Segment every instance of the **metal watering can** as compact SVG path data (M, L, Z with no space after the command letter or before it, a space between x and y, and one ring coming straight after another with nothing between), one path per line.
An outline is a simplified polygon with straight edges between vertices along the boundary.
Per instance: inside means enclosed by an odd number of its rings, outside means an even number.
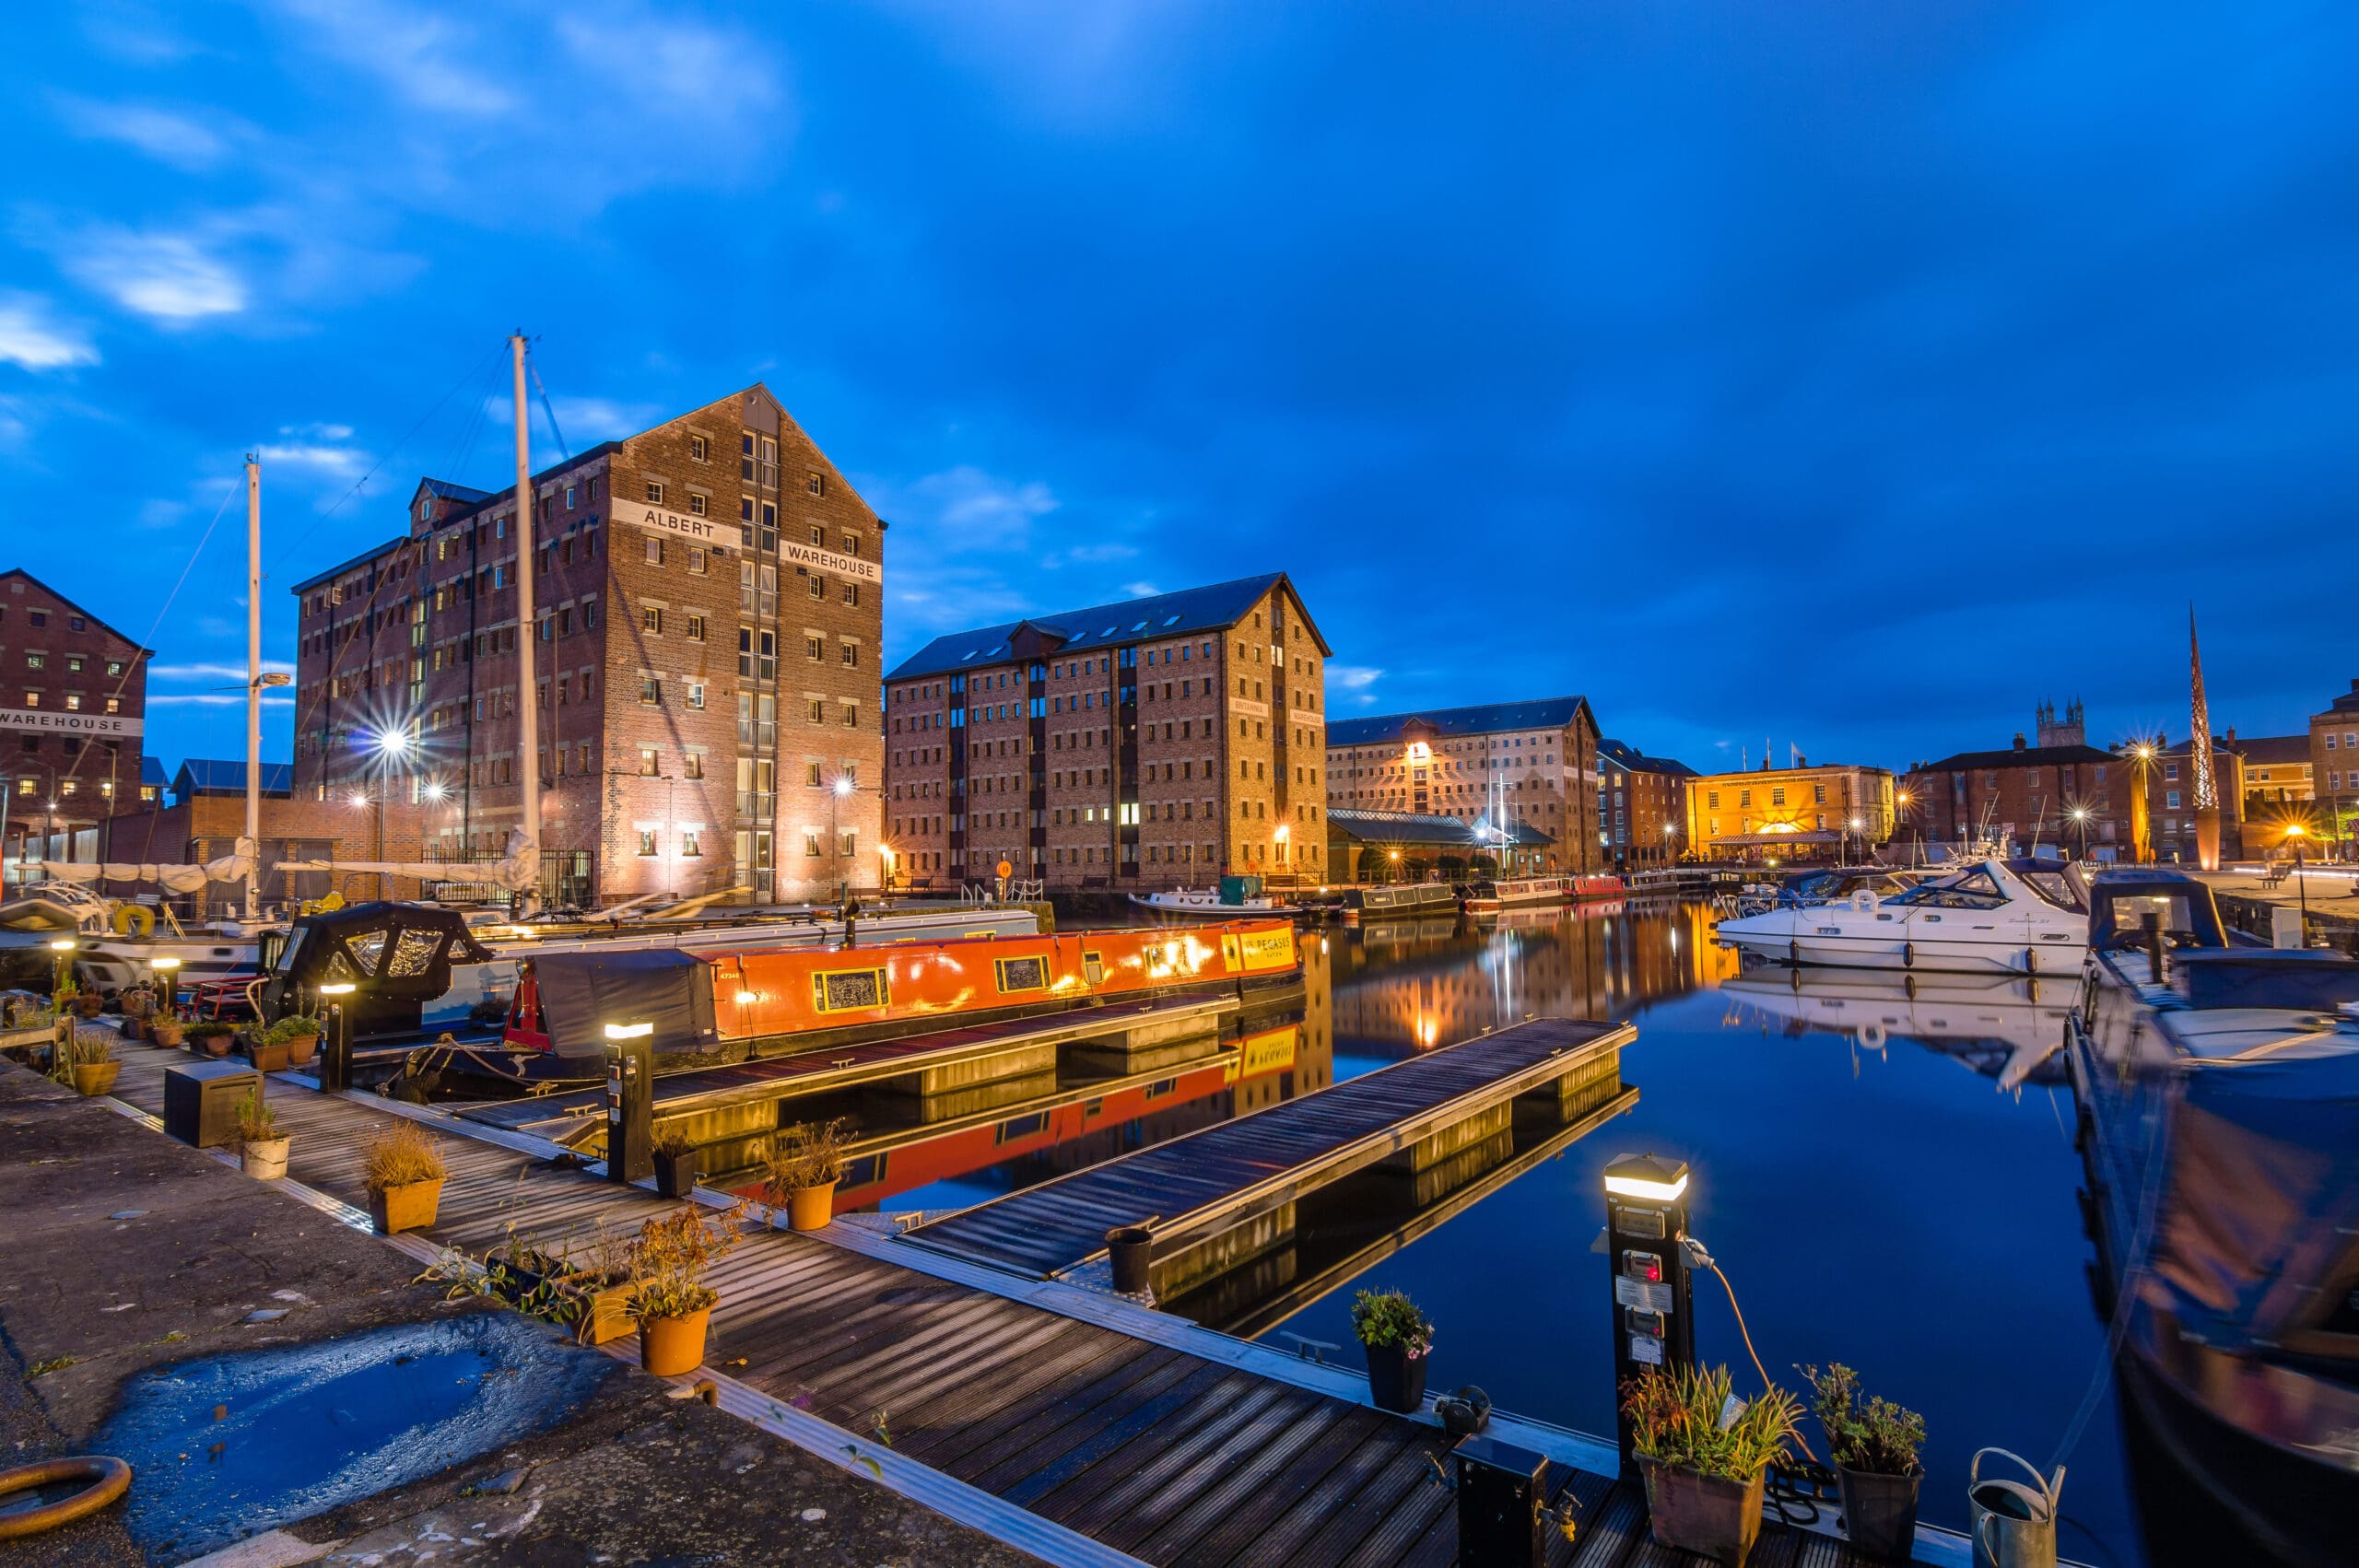
M1969 1493L1975 1568L2057 1568L2057 1527L2065 1468L2059 1466L2052 1478L2044 1478L2028 1461L2007 1450L1987 1447L1974 1454L1969 1469ZM1986 1455L2011 1461L2033 1478L2030 1487L2013 1480L1980 1478L1979 1467Z

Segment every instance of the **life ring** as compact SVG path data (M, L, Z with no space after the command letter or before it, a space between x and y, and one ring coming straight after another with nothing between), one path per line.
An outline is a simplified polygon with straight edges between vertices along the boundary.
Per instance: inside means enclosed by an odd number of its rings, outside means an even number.
M0 1471L0 1498L39 1487L67 1481L86 1481L84 1489L56 1502L18 1513L0 1515L0 1541L30 1537L90 1515L118 1501L127 1491L134 1472L127 1462L106 1455L59 1458Z
M116 906L110 918L110 926L118 934L144 941L152 936L156 924L155 913L145 906L126 903Z

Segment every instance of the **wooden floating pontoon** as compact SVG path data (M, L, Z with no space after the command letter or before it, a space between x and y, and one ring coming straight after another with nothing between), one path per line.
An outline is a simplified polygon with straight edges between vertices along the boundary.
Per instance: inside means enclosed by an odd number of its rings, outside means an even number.
M1053 1278L1103 1255L1109 1228L1153 1223L1157 1254L1279 1210L1308 1190L1394 1156L1415 1154L1431 1141L1486 1116L1503 1113L1515 1097L1567 1079L1635 1038L1635 1027L1554 1019L1532 1022L1418 1056L1345 1082L924 1223L905 1234L906 1241L1034 1279Z

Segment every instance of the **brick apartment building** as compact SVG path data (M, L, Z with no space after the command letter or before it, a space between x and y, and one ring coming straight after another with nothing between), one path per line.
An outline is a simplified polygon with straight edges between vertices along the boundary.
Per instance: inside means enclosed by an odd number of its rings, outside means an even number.
M2315 798L2320 809L2318 829L2335 848L2335 852L2349 860L2359 850L2359 823L2354 823L2354 813L2359 813L2359 679L2353 679L2350 691L2333 698L2324 710L2309 718L2308 735Z
M2133 769L2122 758L2082 743L2029 746L2019 732L2009 749L1963 753L1915 766L1903 778L1901 792L1907 797L1902 837L1951 845L1989 837L2028 847L2036 843L2128 859L2132 839Z
M1887 841L1895 831L1898 804L1893 774L1881 768L1850 765L1811 765L1799 756L1794 766L1699 776L1686 782L1687 841L1697 857L1708 860L1775 860L1784 862L1837 859L1847 848L1866 848Z
M1599 743L1598 824L1609 860L1617 872L1674 863L1682 851L1686 813L1684 792L1696 771L1674 760L1649 756L1618 741L1607 739Z
M1003 861L1015 876L1062 887L1203 885L1225 872L1314 878L1323 874L1324 661L1331 650L1283 572L934 638L886 676L886 822L892 862L906 883L935 886L992 880Z
M1332 807L1449 816L1471 824L1486 819L1521 825L1551 839L1550 869L1569 873L1594 873L1604 862L1595 804L1602 783L1598 727L1585 696L1567 696L1338 720L1328 729L1326 799Z
M426 858L497 860L521 822L522 779L540 777L546 895L577 903L744 888L746 900L825 898L877 882L883 768L877 698L884 524L761 384L635 434L599 445L534 475L532 545L522 554L535 575L535 693L517 690L519 532L512 486L488 492L428 478L412 495L406 534L296 585L299 607L295 765L298 794L390 797L427 806ZM518 755L520 700L538 703L537 769Z
M6 833L0 846L10 862L27 859L96 860L98 823L140 797L147 667L151 653L20 568L0 573L0 786L7 794Z

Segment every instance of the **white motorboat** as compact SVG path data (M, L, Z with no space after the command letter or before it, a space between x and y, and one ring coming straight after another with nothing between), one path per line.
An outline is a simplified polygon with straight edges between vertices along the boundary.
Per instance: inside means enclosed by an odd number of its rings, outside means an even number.
M1196 889L1180 888L1143 895L1133 894L1128 896L1131 904L1161 913L1194 915L1230 916L1240 914L1296 914L1298 908L1260 894L1246 895L1237 902L1225 902L1218 888Z
M2075 993L2071 976L2051 980L1994 974L1970 975L1790 968L1773 973L1756 968L1720 982L1721 993L1772 1019L1784 1030L1845 1035L1870 1050L1884 1051L1895 1041L1910 1042L1959 1061L2006 1087L2063 1082L2062 1067L2050 1059L2062 1037Z
M1989 859L1886 897L1863 890L1832 903L1778 907L1718 922L1715 940L1754 957L1779 963L1890 969L2065 975L2077 972L2087 954L2087 904L2078 870L2052 860Z
M1567 901L1570 891L1566 878L1559 876L1534 876L1520 878L1481 880L1466 884L1461 893L1461 907L1469 914L1496 913L1505 909L1560 906Z

